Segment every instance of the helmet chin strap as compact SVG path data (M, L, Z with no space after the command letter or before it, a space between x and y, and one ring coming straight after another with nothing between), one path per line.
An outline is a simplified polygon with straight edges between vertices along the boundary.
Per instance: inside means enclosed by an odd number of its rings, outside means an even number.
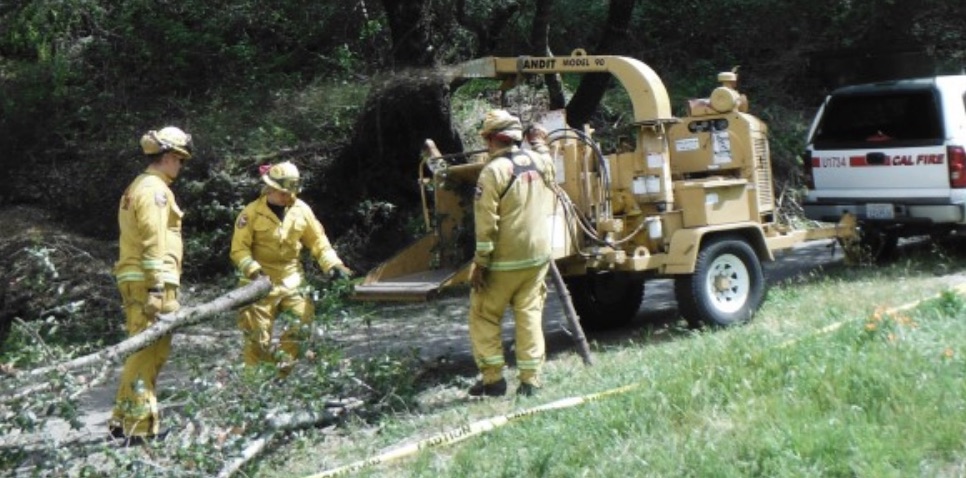
M269 186L266 192L267 199L269 203L278 206L283 206L288 207L294 205L297 196L294 193L280 189L274 188ZM272 200L281 198L280 204Z

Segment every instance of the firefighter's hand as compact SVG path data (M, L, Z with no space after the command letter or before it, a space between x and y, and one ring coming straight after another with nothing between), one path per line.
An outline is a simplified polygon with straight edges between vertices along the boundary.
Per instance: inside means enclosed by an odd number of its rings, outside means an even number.
M353 273L350 269L343 264L337 264L329 270L329 276L333 279L338 280L352 278Z
M144 308L145 314L149 316L155 316L159 314L164 314L173 312L179 309L180 305L176 298L176 291L172 286L169 291L167 287L154 287L149 290L147 299Z
M478 291L484 289L486 286L485 275L486 271L486 267L480 266L474 263L472 267L470 280L472 289Z

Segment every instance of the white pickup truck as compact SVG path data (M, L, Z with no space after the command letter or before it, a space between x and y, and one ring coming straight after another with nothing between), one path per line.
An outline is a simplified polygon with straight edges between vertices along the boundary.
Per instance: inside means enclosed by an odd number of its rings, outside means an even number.
M811 125L803 163L808 193L803 205L806 217L817 220L835 221L848 211L859 219L863 242L875 259L887 258L900 237L942 233L966 226L966 75L889 81L844 87L834 90L825 100Z

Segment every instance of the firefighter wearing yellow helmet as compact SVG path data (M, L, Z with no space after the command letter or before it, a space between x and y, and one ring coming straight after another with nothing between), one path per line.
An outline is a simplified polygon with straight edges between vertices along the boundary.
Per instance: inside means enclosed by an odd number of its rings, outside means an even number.
M185 160L191 158L191 136L176 127L169 127L149 131L141 137L140 146L149 163L147 169L133 180L121 196L118 214L120 232L119 245L119 259L114 268L114 274L119 288L126 319L126 331L132 336L144 330L156 322L158 313L170 313L179 309L178 292L182 267L182 244L181 231L183 214L169 186L178 176ZM109 426L112 437L132 443L160 436L160 416L155 391L158 373L166 362L170 351L171 335L166 335L153 344L131 355L125 361Z
M301 187L301 181L298 169L291 161L264 167L261 177L264 184L260 197L246 206L236 218L230 254L231 259L241 275L243 284L266 274L274 286L267 296L239 312L239 326L245 336L242 357L245 365L255 365L262 362L278 364L283 374L287 373L292 363L304 354L303 340L311 329L314 316L314 308L299 256L304 245L321 269L333 277L349 277L353 274L342 262L326 235L322 226L309 206L297 197ZM276 317L289 316L292 320L280 339L281 351L273 351L271 347L272 333Z
M506 394L507 382L503 376L504 360L501 332L501 322L507 305L513 308L516 332L516 361L520 383L517 394L531 396L540 386L539 373L546 354L542 325L542 312L546 296L545 278L551 258L551 244L548 217L552 215L555 197L551 188L554 177L553 164L546 147L546 132L539 128L531 128L527 136L534 150L526 151L518 147L524 135L520 120L504 110L493 110L486 114L481 134L487 145L489 160L481 171L476 187L474 203L476 250L472 266L469 329L473 355L483 377L467 391L472 396L500 396Z

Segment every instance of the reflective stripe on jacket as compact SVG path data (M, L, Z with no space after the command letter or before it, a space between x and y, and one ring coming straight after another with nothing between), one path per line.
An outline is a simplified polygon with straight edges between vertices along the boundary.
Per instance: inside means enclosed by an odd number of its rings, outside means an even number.
M545 181L554 181L553 162L545 152L524 151L514 146L493 154L491 159L481 171L477 184L474 203L476 246L475 263L493 270L515 270L538 266L547 262L551 256L551 243L549 219L553 212L554 194Z
M148 169L132 182L121 197L118 214L120 232L119 245L119 258L114 270L117 282L144 281L150 288L164 283L179 285L182 268L183 245L181 235L183 212L178 206L169 185L172 179L158 171Z

